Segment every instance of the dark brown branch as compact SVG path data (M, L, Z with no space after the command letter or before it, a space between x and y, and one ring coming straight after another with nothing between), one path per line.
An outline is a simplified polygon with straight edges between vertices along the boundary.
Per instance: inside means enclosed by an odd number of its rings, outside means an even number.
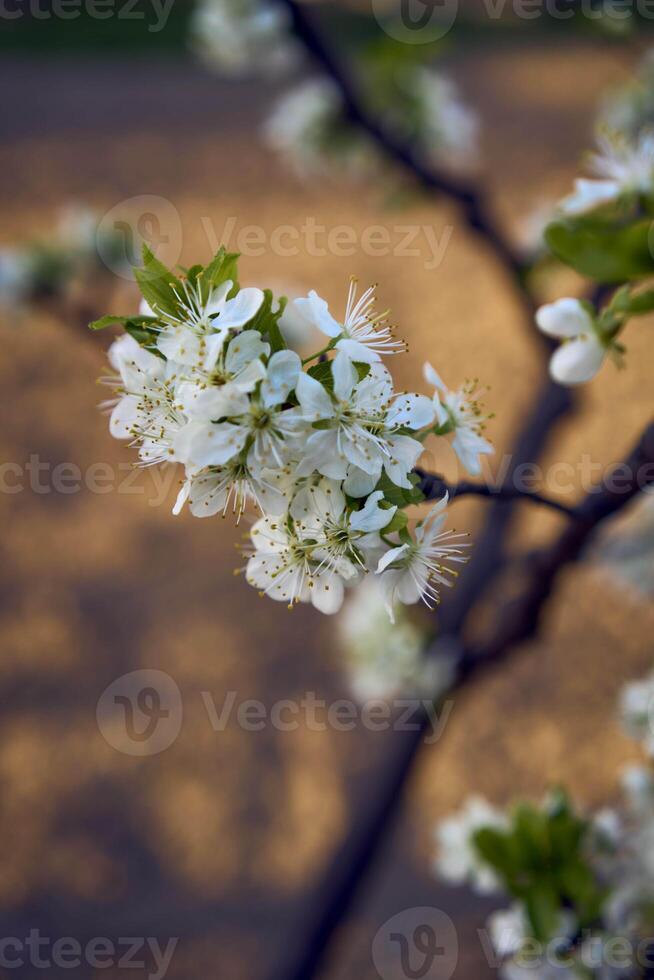
M488 209L485 193L479 186L461 182L454 177L435 170L426 164L417 149L380 122L368 109L356 83L340 60L335 57L314 23L315 14L309 13L306 5L296 0L279 0L287 10L290 16L292 30L301 41L316 63L337 86L342 97L346 119L359 128L383 150L386 156L407 171L426 189L443 194L457 202L469 227L485 239L516 285L517 294L529 317L533 315L534 305L525 285L525 277L529 267L514 250L498 228ZM549 346L549 341L542 335L538 335L543 347Z
M446 493L451 501L462 496L478 496L497 500L518 502L523 501L547 507L569 517L575 517L575 509L536 491L528 489L522 489L508 485L492 485L476 483L466 480L453 484L448 483L441 475L428 473L420 469L416 469L415 473L420 477L419 487L429 500L442 498Z
M495 631L486 642L466 652L462 668L464 672L480 663L491 662L506 648L529 639L536 632L545 606L561 569L578 560L587 542L599 523L622 510L638 492L654 484L654 421L647 428L622 465L607 476L604 481L592 490L574 512L575 517L552 544L530 556L523 564L528 581L521 594L500 610Z
M462 685L480 670L495 667L509 656L516 646L533 634L560 570L578 559L584 546L600 522L618 512L629 503L639 491L654 484L654 422L646 430L623 464L594 489L575 510L575 517L550 547L537 554L533 561L525 592L499 616L497 631L483 646L460 651L457 686ZM337 854L317 892L321 897L320 905L306 924L308 937L297 955L277 968L272 975L276 980L311 980L321 967L336 930L345 919L360 891L379 847L389 833L400 810L412 765L421 746L428 719L422 715L414 732L396 733L394 753L382 774L371 807L356 815L351 832ZM435 657L439 655L443 640L443 636L430 651ZM454 648L447 637L449 653ZM458 617L451 617L453 626Z

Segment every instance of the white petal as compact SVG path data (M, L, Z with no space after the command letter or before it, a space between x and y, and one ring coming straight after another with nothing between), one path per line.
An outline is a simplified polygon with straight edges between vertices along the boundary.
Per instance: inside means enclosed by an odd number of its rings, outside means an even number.
M344 338L336 342L336 349L346 354L352 361L370 364L381 361L379 354L361 342L348 338Z
M336 573L328 572L321 572L314 577L313 586L310 590L310 600L314 607L323 613L329 615L336 613L341 607L343 601L344 589L342 580Z
M588 336L562 344L553 355L550 362L550 372L553 379L560 384L569 385L583 383L592 379L601 367L605 356L605 350L594 336Z
M178 433L173 444L177 458L181 461L200 467L224 464L243 450L248 434L248 429L244 426L223 423L219 424L191 423Z
M140 401L138 397L133 395L124 395L115 406L112 411L109 424L110 434L117 439L125 439L132 438L134 434L133 428L138 418Z
M334 392L338 401L349 401L354 387L358 381L358 375L356 369L347 354L343 351L339 351L332 363L332 373L334 381Z
M379 560L375 574L379 574L389 567L388 566L404 557L410 549L410 545L406 543L399 546L388 550L384 556Z
M234 337L228 345L225 358L225 368L229 374L237 374L251 362L263 356L267 356L271 346L263 341L260 333L255 330L246 330ZM209 337L208 342L213 338Z
M359 511L351 514L349 522L352 529L367 532L377 531L387 526L392 519L397 509L396 505L385 510L379 507L379 502L385 497L382 491L376 491L369 496L363 508Z
M258 383L266 377L266 370L262 361L257 359L250 362L243 370L238 373L230 384L239 391L245 393L249 393L253 391Z
M261 396L265 406L269 407L283 403L287 398L290 392L296 386L302 367L300 358L293 350L277 351L270 359L267 367L266 378L261 387Z
M540 307L536 314L536 323L542 332L552 337L563 338L575 337L593 331L592 319L587 311L577 299L566 297Z
M437 372L429 362L425 362L423 369L423 375L426 381L438 389L444 392L448 390Z
M468 428L458 428L455 433L452 445L460 461L471 475L479 475L481 470L479 455L494 454L494 448L488 441Z
M435 412L432 400L426 396L409 393L395 399L387 415L388 424L394 426L407 426L413 429L420 429L434 422Z
M330 337L338 337L342 332L342 327L329 312L328 304L312 289L307 298L296 299L293 305L309 322L324 334Z
M302 373L299 377L296 386L295 392L304 414L310 418L316 420L332 417L334 412L331 399L327 391L317 380L306 373Z
M407 489L412 487L407 475L414 467L423 450L422 444L408 436L393 436L387 441L393 456L384 460L384 469L393 483Z
M612 202L620 193L620 183L616 180L592 180L584 178L579 178L574 181L574 192L560 202L559 208L566 215L579 215L600 206Z
M261 289L254 287L249 287L240 290L236 297L225 302L217 322L217 326L220 330L237 328L243 326L253 318L263 303L264 295Z
M347 476L343 484L344 491L350 496L356 498L367 496L373 491L379 479L379 475L375 473L371 474L368 473L358 467L350 465L347 471Z

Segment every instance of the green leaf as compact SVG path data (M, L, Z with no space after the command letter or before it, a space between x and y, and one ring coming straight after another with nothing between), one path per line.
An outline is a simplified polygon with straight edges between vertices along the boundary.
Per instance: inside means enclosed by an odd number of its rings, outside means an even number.
M152 316L133 316L107 315L89 324L89 329L98 331L114 325L119 325L126 328L128 324L134 326L145 326L157 322L157 318Z
M234 284L227 295L231 298L239 291L238 272L238 266L239 253L228 253L222 245L212 260L197 277L201 290L202 296L205 301L215 288L225 282L230 281Z
M408 525L408 517L405 511L398 508L389 523L382 529L384 534L402 531Z
M557 257L583 275L602 283L609 283L635 279L654 274L654 256L651 249L651 219L641 219L625 224L614 218L580 217L555 221L548 226L545 232L545 239L550 249Z
M528 917L533 930L533 937L542 942L546 942L555 935L560 922L561 904L560 899L555 889L545 883L541 883L533 888L525 897L525 904Z
M333 393L333 378L331 368L331 362L328 360L318 362L310 367L307 373L329 391Z
M491 827L485 827L476 831L472 837L473 843L480 857L506 881L511 880L518 869L510 836L507 832Z
M654 289L648 289L635 294L631 293L630 288L626 286L619 290L610 303L610 307L613 311L625 316L637 316L646 314L654 311Z
M274 297L271 289L265 289L264 294L264 299L259 309L253 318L246 324L246 329L253 329L258 331L270 342L272 353L288 348L279 327L278 322L286 306L286 297L281 297L276 310L273 310Z
M140 289L143 296L152 308L173 315L178 313L180 304L179 297L182 293L182 288L179 279L158 260L145 244L143 250L143 267L134 269L134 273Z
M385 499L391 504L397 506L401 509L424 501L425 497L421 490L415 484L411 489L407 489L396 486L385 473L383 473L375 488L382 491ZM412 484L415 479L410 477ZM415 477L416 482L419 479Z

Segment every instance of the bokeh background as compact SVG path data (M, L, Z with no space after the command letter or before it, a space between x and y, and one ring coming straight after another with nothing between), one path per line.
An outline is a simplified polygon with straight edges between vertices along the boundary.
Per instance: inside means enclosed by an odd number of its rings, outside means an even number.
M0 549L0 918L2 935L23 937L36 927L46 936L180 937L168 978L258 979L268 976L279 954L298 943L322 873L389 757L393 733L242 731L233 719L223 732L213 732L200 694L209 691L219 705L228 691L269 704L312 691L327 701L350 695L334 623L312 611L258 600L234 570L240 532L227 522L170 516L175 486L161 504L152 475L145 471L122 493L2 493ZM219 232L230 215L242 226L301 225L309 215L326 227L419 224L454 228L441 266L428 271L420 257L273 255L242 259L242 282L273 283L299 293L312 288L340 304L350 273L377 283L411 351L392 365L398 385L413 386L426 356L453 382L471 370L489 384L495 447L506 452L542 374L539 353L508 282L485 246L463 227L449 203L419 197L394 210L375 187L325 181L302 183L261 144L258 133L276 86L221 80L196 63L184 44L189 7L176 0L165 32L150 34L144 21L0 21L0 189L2 245L48 235L63 205L82 202L102 214L133 195L157 194L174 204L182 223L182 263L209 260L208 224ZM455 918L460 935L459 979L492 976L475 935L491 906L465 890L444 887L432 874L434 822L476 790L501 806L519 795L538 798L551 784L570 783L583 803L597 805L615 797L619 765L637 754L615 725L615 699L620 683L649 669L653 653L654 615L648 599L593 560L563 573L539 638L458 695L442 741L423 749L403 813L326 971L329 980L375 978L370 943L381 923L401 909L434 904ZM644 45L639 36L617 44L573 33L534 30L514 36L482 33L445 53L446 66L482 117L485 172L498 215L518 236L520 215L566 191L591 136L594 108L602 91L623 79ZM47 463L128 465L131 452L110 438L98 405L107 337L86 332L84 318L133 308L132 285L116 279L77 285L65 303L0 316L0 459L25 464L34 454ZM605 465L620 459L651 413L652 344L647 328L628 330L629 370L606 369L584 393L579 412L554 432L544 462L575 461L584 453ZM98 697L117 676L143 667L168 672L181 689L185 719L177 741L159 756L135 759L108 745L95 722ZM521 547L546 538L559 519L526 508L519 512L513 535ZM476 528L486 505L457 502L457 525ZM87 970L64 975L113 977L125 972ZM452 474L453 460L445 455L433 461ZM28 968L1 976L32 976Z

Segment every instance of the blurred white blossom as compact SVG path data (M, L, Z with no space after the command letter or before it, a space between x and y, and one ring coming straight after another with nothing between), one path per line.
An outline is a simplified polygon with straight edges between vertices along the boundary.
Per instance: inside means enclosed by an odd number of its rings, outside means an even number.
M492 894L500 889L500 882L495 873L480 856L473 842L473 836L479 829L491 827L501 829L508 827L507 815L479 796L471 796L459 812L439 822L435 831L437 850L435 861L435 871L443 879L453 884L468 884L480 894Z
M395 623L391 625L387 614L385 600L378 578L369 575L350 591L338 622L339 634L353 693L359 701L364 702L373 699L389 699L395 696L426 697L436 699L447 691L454 679L455 668L452 658L445 656L426 656L427 632L400 608L395 615Z
M580 178L575 180L574 192L560 202L559 207L565 215L580 215L613 202L625 195L650 194L654 186L654 132L648 128L632 139L621 132L603 132L598 138L599 152L592 154L589 160L589 169L596 175L596 179Z
M609 346L600 335L588 310L580 300L567 297L541 307L536 314L536 322L540 330L548 336L563 341L550 359L550 372L553 379L562 385L572 385L587 382L595 376L603 364Z
M303 81L280 98L264 126L264 137L269 146L276 152L302 177L333 175L357 177L368 173L377 156L368 141L345 121L341 94L335 84L324 77Z
M227 76L240 76L252 74L281 74L292 68L300 58L298 47L290 32L288 15L282 5L271 0L201 0L194 9L191 22L191 34L192 44L208 66Z

